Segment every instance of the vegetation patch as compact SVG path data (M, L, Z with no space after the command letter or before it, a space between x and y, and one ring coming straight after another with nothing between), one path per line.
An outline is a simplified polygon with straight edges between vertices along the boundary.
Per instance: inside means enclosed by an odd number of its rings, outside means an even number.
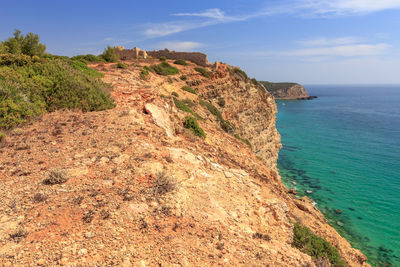
M162 196L166 194L175 190L176 189L176 185L172 179L172 178L168 176L163 172L158 174L154 182L153 189L153 195L156 197Z
M117 68L119 68L124 69L128 67L128 65L124 63L120 62L117 63Z
M152 65L150 68L156 73L160 75L164 75L165 76L170 75L174 75L179 73L179 70L175 67L172 66L166 62L163 62L157 65Z
M164 56L162 56L158 59L161 61L165 62L166 61L166 57Z
M119 60L119 56L118 55L115 51L115 48L111 47L112 46L107 46L107 47L100 56L103 59L107 62L117 62Z
M210 72L209 72L203 68L196 67L194 70L198 72L203 76L207 78L210 78L211 76Z
M196 90L191 87L187 86L183 86L181 89L188 92L193 94L197 94Z
M7 135L1 132L0 133L0 143L6 136Z
M199 136L205 138L206 136L205 132L204 131L198 124L198 123L195 118L190 116L186 116L185 118L184 125L185 128L192 130L193 133L197 136Z
M47 178L43 180L43 184L48 185L52 185L65 183L68 180L67 175L65 171L60 169L51 170Z
M248 145L251 149L252 145L251 144L247 139L245 139L241 137L237 134L234 134L234 137Z
M41 57L45 54L46 46L39 42L39 36L30 32L24 36L21 31L16 29L14 32L13 37L9 37L7 40L0 42L0 54L7 54L22 55L20 54L31 56L37 56Z
M238 68L235 68L233 69L234 73L239 75L245 79L248 79L248 75L242 70Z
M102 57L93 55L92 54L89 54L85 55L78 55L71 58L73 60L77 60L82 62L86 64L88 63L97 62L105 62L105 61Z
M172 92L171 95L178 98L179 96L180 95L176 92Z
M47 111L51 112L60 109L79 109L83 111L89 111L102 110L114 107L114 103L109 94L110 86L102 82L98 77L103 76L98 72L88 68L83 62L69 59L28 59L23 55L8 55L0 56L0 128L9 129L19 124L26 122L38 115Z
M72 63L73 67L78 70L84 73L89 76L94 77L103 77L104 75L96 70L94 69L89 68L84 62L77 60L73 60Z
M176 107L181 110L185 112L187 112L191 114L197 118L202 120L203 118L196 113L192 111L192 109L184 102L186 101L182 101L174 97L173 100ZM190 103L193 104L193 102Z
M324 259L328 259L332 266L339 267L343 267L347 266L347 265L340 255L336 248L335 248L329 243L325 240L311 232L310 229L297 223L294 224L293 232L294 234L292 246L297 248L304 253L309 255L315 260Z
M186 75L182 75L181 77L180 75L180 79L183 81L186 81L187 80L187 76Z
M226 132L231 133L235 132L234 131L234 128L228 121L224 120L221 113L214 105L209 102L202 100L200 100L200 105L206 108L209 112L215 116L220 123L221 128Z
M181 59L179 59L175 61L174 64L183 65L183 66L187 66L188 64L185 60Z
M225 107L226 103L225 99L223 98L219 98L218 101L218 105L221 107Z
M143 80L147 80L148 74L149 76L149 71L147 66L146 66L141 70L140 75L140 76Z

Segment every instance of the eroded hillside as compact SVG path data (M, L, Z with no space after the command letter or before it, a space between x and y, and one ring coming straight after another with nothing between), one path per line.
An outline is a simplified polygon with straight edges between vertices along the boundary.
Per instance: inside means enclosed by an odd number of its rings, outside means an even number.
M117 68L115 64L94 64L90 66L106 74L104 80L114 86L112 94L117 106L109 110L88 113L59 111L44 115L31 124L12 130L0 144L0 266L215 266L316 266L312 258L292 246L293 222L300 222L335 246L349 266L366 266L366 258L328 225L322 215L308 198L297 199L295 195L288 194L276 171L276 162L280 145L280 139L275 127L276 106L271 95L224 64L217 64L201 74L191 62L186 66L169 63L179 69L179 74L164 76L150 72L144 67L160 63L156 59L127 61L128 68ZM198 137L182 125L188 115L194 117L206 134L206 138Z

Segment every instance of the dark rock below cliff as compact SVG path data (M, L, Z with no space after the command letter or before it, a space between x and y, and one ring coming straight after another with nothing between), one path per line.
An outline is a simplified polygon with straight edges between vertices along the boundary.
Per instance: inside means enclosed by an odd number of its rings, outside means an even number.
M266 89L269 92L277 99L286 99L307 100L318 98L315 96L309 96L307 91L302 85L295 83L285 83L287 82L279 83L274 83L266 81L260 81L260 82Z

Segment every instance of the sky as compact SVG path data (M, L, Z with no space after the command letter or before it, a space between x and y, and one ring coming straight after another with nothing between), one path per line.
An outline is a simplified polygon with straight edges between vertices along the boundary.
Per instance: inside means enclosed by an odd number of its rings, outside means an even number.
M400 84L400 0L271 0L267 1L249 0L236 0L168 1L156 0L140 1L64 0L54 1L2 0L0 11L0 41L12 35L14 29L19 29L24 33L31 32L39 34L41 40L47 47L47 51L54 54L71 56L79 54L100 54L107 45L119 45L129 48L137 47L147 50L162 49L166 48L178 51L199 51L207 54L210 62L219 61L238 66L256 79L277 82L298 82L304 84Z

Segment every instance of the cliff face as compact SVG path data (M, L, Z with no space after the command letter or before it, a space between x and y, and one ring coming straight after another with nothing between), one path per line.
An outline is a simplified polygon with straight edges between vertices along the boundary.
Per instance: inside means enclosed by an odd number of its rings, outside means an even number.
M307 91L304 87L299 84L293 83L278 83L264 82L260 82L276 99L307 99L311 96L309 96Z
M298 199L287 192L275 170L277 154L280 146L279 135L275 128L276 106L271 95L249 81L233 73L228 65L220 64L207 68L212 78L206 78L194 70L195 65L176 66L181 74L170 77L151 73L143 80L142 67L159 63L158 60L130 60L128 69L117 69L115 64L96 64L91 66L105 73L104 81L111 83L115 89L112 93L117 105L114 109L91 113L69 112L56 112L45 115L31 124L11 131L0 144L0 266L60 265L73 266L169 266L173 265L192 266L317 266L312 258L292 246L293 234L293 222L300 222L335 246L349 266L367 266L365 256L355 249L330 226L308 198ZM198 122L207 135L204 139L196 136L183 126L183 121L190 113L177 109L171 96L172 92L199 117ZM200 100L211 101L222 113L222 117L233 125L235 134L250 141L252 148L221 128L219 120L200 104ZM181 89L188 84L197 90L197 95ZM180 80L179 75L186 75L187 81Z

